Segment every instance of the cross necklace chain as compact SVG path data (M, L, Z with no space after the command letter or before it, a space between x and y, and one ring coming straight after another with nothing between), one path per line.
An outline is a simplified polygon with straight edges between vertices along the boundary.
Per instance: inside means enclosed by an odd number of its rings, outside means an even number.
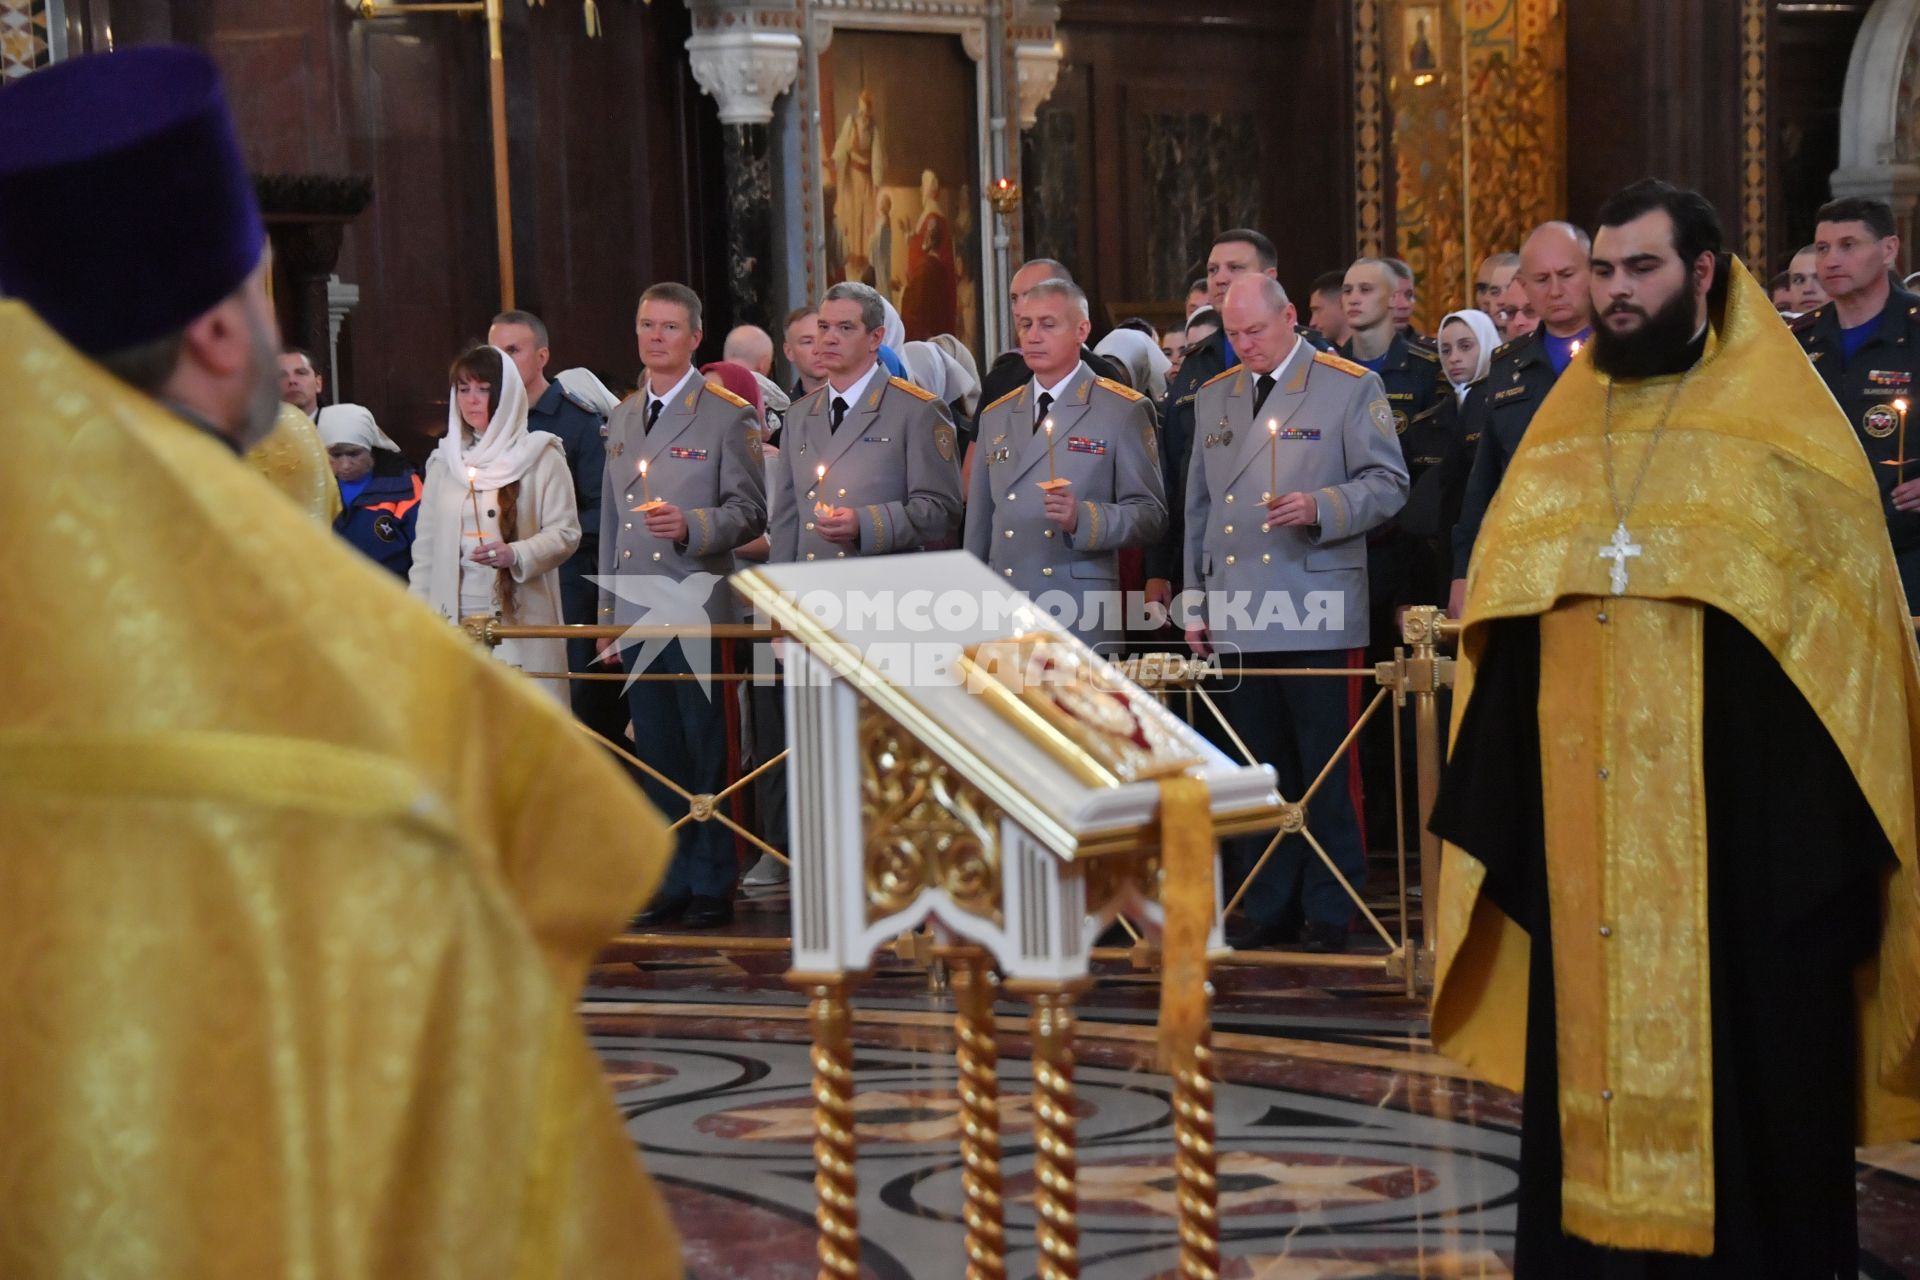
M1643 548L1632 540L1627 527L1627 519L1648 472L1652 457L1669 423L1673 407L1692 372L1691 368L1677 380L1668 397L1661 416L1649 438L1642 455L1638 472L1624 502L1620 498L1615 476L1612 424L1614 384L1610 379L1607 388L1604 423L1605 465L1609 496L1617 523L1612 539L1598 549L1598 558L1611 560L1610 589L1617 596L1625 594L1628 582L1627 560L1642 557Z

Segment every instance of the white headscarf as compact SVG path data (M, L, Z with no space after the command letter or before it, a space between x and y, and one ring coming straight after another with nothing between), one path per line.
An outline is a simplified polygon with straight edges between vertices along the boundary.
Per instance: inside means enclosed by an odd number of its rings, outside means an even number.
M1094 349L1096 353L1119 361L1127 367L1135 389L1157 401L1163 399L1167 391L1166 379L1172 362L1149 336L1135 329L1115 329L1106 335Z
M477 489L498 490L522 478L546 448L562 448L557 437L545 432L533 433L528 431L528 403L525 387L512 360L496 348L492 348L501 360L503 370L498 390L498 406L487 428L471 449L463 448L464 423L459 413L457 387L450 389L448 430L435 451L457 480L468 480L468 468L474 468L472 482Z
M906 337L902 318L892 303L882 295L882 300L885 317L882 342L897 353L905 345Z
M381 430L371 412L363 406L349 403L324 406L319 410L316 426L323 443L329 448L339 445L352 445L371 451L377 449L400 453L399 446Z
M982 387L978 367L972 352L953 334L939 334L928 341L947 354L951 361L947 374L950 401L959 399L963 411L971 418L977 408ZM954 382L957 370L959 383Z
M621 402L595 374L585 368L573 368L558 373L555 378L567 391L590 406L604 418L610 418Z
M912 382L933 394L944 404L962 403L961 413L971 414L967 402L978 397L977 380L970 380L967 372L944 346L931 341L911 341L900 352Z
M791 407L791 398L787 390L765 375L755 371L751 371L760 391L765 412L769 414L782 415Z
M1471 384L1484 378L1488 373L1493 350L1502 343L1491 316L1476 308L1451 312L1444 318L1439 332L1443 333L1447 323L1457 319L1468 325L1478 343L1477 365L1467 382L1453 384L1457 401L1463 401Z

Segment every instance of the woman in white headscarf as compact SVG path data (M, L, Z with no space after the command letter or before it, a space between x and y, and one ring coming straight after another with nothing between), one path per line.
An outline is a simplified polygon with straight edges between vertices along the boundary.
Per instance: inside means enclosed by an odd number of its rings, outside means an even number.
M1463 504L1465 485L1478 435L1475 428L1482 418L1477 400L1488 392L1485 381L1499 336L1491 317L1475 308L1448 313L1439 329L1438 339L1442 368L1455 394L1442 402L1432 420L1431 431L1441 440L1440 462L1425 468L1415 479L1398 520L1405 531L1424 540L1436 602L1444 600L1451 575L1451 535Z
M370 411L358 404L338 404L321 407L315 426L326 449L341 499L341 511L333 522L333 529L363 553L404 579L410 571L422 490L422 478L409 466L396 443L381 430Z
M947 405L956 423L965 423L971 416L967 403L978 396L978 379L970 380L967 372L943 345L930 341L909 341L900 354L909 369L909 379Z
M1127 369L1134 389L1146 394L1156 405L1165 398L1171 360L1148 335L1135 329L1113 329L1094 347L1095 353L1119 362Z
M954 334L939 334L929 341L946 353L959 373L962 390L949 398L958 404L966 420L972 420L979 406L982 383L977 361L967 346ZM948 386L954 385L950 372Z
M1493 351L1500 343L1497 329L1489 315L1477 308L1450 312L1443 321L1438 334L1438 347L1443 369L1454 390L1456 405L1464 403L1470 386L1487 376Z
M581 536L573 484L559 437L527 430L528 398L514 363L495 347L479 346L463 354L452 366L448 430L428 463L409 589L454 622L475 615L494 617L509 625L556 626L563 622L557 571L577 547ZM526 671L566 672L565 640L507 640L492 651L502 661ZM563 706L569 702L565 680L542 680L540 685Z
M620 404L620 399L589 368L577 367L565 370L556 375L554 380L601 415L603 419L611 417Z

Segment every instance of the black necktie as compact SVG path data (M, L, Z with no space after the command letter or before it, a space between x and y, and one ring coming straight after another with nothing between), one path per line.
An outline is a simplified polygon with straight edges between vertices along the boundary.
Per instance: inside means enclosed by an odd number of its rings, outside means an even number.
M1049 415L1054 398L1050 393L1043 392L1037 397L1034 429L1038 431Z
M849 407L845 399L837 395L832 398L830 413L831 421L831 432L836 432L843 423Z
M655 426L664 406L664 401L658 398L650 399L647 411L645 427L645 431L649 434Z
M1275 378L1270 374L1262 374L1256 378L1256 395L1253 408L1257 411L1265 402L1275 386Z

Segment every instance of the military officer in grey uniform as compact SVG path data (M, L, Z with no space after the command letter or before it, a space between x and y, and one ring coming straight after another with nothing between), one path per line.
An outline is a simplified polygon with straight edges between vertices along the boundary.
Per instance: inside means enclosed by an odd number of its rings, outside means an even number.
M759 422L749 403L705 381L691 364L701 338L702 307L698 296L681 284L656 284L643 293L636 324L640 355L648 373L642 389L622 404L609 422L601 506L600 611L603 622L682 624L702 617L720 623L739 621L739 607L725 580L735 569L734 550L765 532L767 508ZM726 754L725 712L716 685L687 681L634 681L627 693L636 756L695 795L712 795L722 788ZM696 929L728 923L737 868L731 834L714 821L692 821L680 827L675 857L656 897L636 923L645 928L678 921ZM690 653L678 638L648 662L646 674L699 674L716 670L714 645ZM688 802L644 773L641 785L670 822L687 813ZM619 659L630 673L636 667L641 645L619 647ZM621 579L662 579L616 591Z
M1196 395L1186 503L1186 582L1206 592L1205 614L1183 618L1189 644L1199 653L1217 651L1226 667L1343 668L1369 635L1366 533L1392 518L1407 500L1408 476L1391 411L1378 375L1344 358L1311 350L1294 332L1295 310L1275 279L1251 274L1232 284L1223 309L1225 329L1242 362L1205 384ZM1283 794L1294 800L1334 755L1352 722L1348 680L1250 677L1224 698L1226 714L1257 759L1275 766ZM1296 900L1296 879L1310 949L1342 950L1354 910L1346 893L1299 836L1289 836L1243 898L1242 921L1229 932L1230 944L1254 948L1285 939L1283 919ZM1348 788L1344 752L1307 807L1308 828L1357 890L1364 878L1364 852ZM1244 877L1266 842L1259 838L1230 842L1229 869Z
M1117 643L1124 627L1117 551L1152 543L1166 532L1167 512L1152 410L1146 397L1121 383L1097 375L1081 362L1080 348L1091 330L1087 298L1071 280L1049 279L1032 286L1015 309L1015 324L1031 379L980 413L980 449L974 460L966 512L965 547L1042 605L1060 602L1060 615L1089 644ZM1065 484L1044 490L1040 484L1056 478Z
M827 384L789 410L773 475L770 557L775 562L844 558L917 550L953 539L958 534L962 500L953 426L946 406L930 392L889 374L876 363L886 316L879 293L864 285L844 282L829 289L820 307L815 352L828 374Z

